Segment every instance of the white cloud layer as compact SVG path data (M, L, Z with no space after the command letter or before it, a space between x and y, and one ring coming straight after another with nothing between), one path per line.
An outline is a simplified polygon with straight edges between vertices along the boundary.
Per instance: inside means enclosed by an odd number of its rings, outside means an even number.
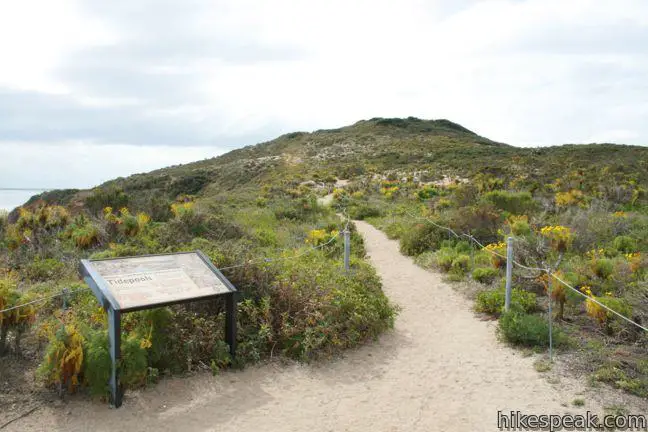
M17 142L37 143L43 153L49 145L67 160L101 155L103 164L125 166L122 154L109 151L116 143L137 146L164 146L191 155L185 147L215 146L224 149L255 143L289 131L337 127L371 117L411 116L450 119L492 139L517 145L546 145L570 142L618 142L643 145L648 144L648 84L648 3L643 0L569 0L350 1L306 2L294 0L183 1L125 0L0 1L0 155L7 167L25 164L55 182L61 177L70 186L91 185L97 179L84 172L77 184L56 161L27 159ZM20 172L0 170L0 185L32 182ZM133 172L147 170L151 164L129 166ZM165 165L176 160L151 159Z

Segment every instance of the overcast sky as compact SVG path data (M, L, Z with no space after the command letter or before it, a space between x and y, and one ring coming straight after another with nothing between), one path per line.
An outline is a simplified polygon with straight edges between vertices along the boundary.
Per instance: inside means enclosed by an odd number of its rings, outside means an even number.
M560 144L570 142L614 142L648 145L648 2L644 0L535 0L501 1L473 0L328 1L86 0L0 0L0 187L87 187L114 177L217 155L229 149L270 139L290 131L337 127L372 117L448 118L492 139L520 146Z

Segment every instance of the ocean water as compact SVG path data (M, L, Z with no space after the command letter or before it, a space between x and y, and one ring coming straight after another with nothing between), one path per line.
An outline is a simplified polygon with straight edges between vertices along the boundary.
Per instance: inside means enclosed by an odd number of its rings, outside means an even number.
M38 194L43 191L8 191L0 190L0 210L5 210L10 211L15 208L23 204L32 196Z

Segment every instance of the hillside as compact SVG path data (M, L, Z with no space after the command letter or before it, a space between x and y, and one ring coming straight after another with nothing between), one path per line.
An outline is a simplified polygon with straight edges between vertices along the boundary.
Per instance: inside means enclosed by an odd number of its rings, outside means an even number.
M290 133L268 142L237 149L218 157L189 164L170 167L107 182L101 188L118 188L133 195L132 199L140 205L153 196L172 201L178 194L196 194L210 196L270 183L283 183L294 181L345 179L375 173L422 173L422 180L438 180L444 176L470 178L480 173L506 178L518 177L516 187L521 188L533 188L559 177L569 171L582 171L585 177L596 181L603 170L614 178L622 179L629 176L642 185L648 184L648 147L605 144L571 145L537 148L520 148L492 141L448 120L422 120L410 117L406 119L374 119L357 122L353 125L337 129ZM86 195L77 191L55 191L31 198L30 204L41 198L48 202L65 204L74 198Z
M352 272L343 273L341 232L346 226L335 213L346 212L352 219L365 219L400 242L400 249L423 267L447 273L447 279L464 283L479 312L499 317L501 338L513 344L542 351L548 346L546 317L550 303L555 306L556 344L577 359L573 370L643 397L648 397L648 336L597 305L594 300L641 324L648 321L648 147L605 144L570 145L541 148L520 148L490 140L447 120L410 119L370 119L337 129L292 133L210 159L113 180L91 190L52 191L38 196L0 222L0 309L51 296L71 287L82 291L65 302L72 307L62 312L60 296L1 318L0 353L22 356L28 364L16 366L31 371L40 363L39 382L105 395L105 378L100 372L107 356L105 317L77 275L78 259L87 257L102 258L201 249L241 291L239 358L230 359L222 342L223 304L214 302L130 314L125 367L131 371L124 387L133 389L157 380L160 375L176 374L208 366L215 372L226 367L239 367L278 355L304 361L337 355L341 350L367 342L393 326L397 311L382 292L380 279L366 260L363 240L352 225ZM515 238L517 262L549 269L588 297L568 290L542 273L515 272L515 310L503 315L502 261L491 256L491 252L506 253L502 242L510 235ZM475 242L453 237L427 220L475 237ZM68 353L93 353L68 365L56 355ZM323 196L333 201L331 207L320 204Z

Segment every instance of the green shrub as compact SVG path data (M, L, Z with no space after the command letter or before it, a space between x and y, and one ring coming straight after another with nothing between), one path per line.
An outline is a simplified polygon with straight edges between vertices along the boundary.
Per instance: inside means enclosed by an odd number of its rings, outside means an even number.
M480 292L476 297L475 310L492 315L496 315L501 313L505 305L505 288L500 288L493 290L488 290ZM528 313L535 311L537 307L535 294L521 289L513 288L511 294L511 309L516 308Z
M65 264L58 260L49 258L47 259L36 259L25 267L25 276L30 280L36 282L40 281L57 280L61 278L65 273Z
M515 220L511 225L511 232L516 236L524 236L530 234L531 230L530 226L528 222L524 220Z
M104 330L87 330L86 339L83 349L84 353L83 366L83 372L84 382L89 388L91 395L96 396L104 396L109 393L109 388L108 384L111 373L111 367L112 363L109 350L109 344L108 333Z
M438 210L443 210L451 208L453 204L451 200L446 198L440 198L435 204L435 209Z
M384 228L386 234L389 239L398 239L405 233L409 226L399 221L396 222L390 223Z
M254 238L261 246L266 247L275 247L278 245L278 241L276 231L266 228L257 228L254 233Z
M0 209L0 240L4 234L5 231L8 224L8 213L6 210Z
M466 241L458 241L454 246L455 251L458 253L465 254L469 255L471 253L472 247L470 243Z
M137 217L128 213L121 218L121 223L119 226L119 231L124 235L129 237L133 237L137 235L140 230L140 226Z
M488 284L492 283L499 274L499 272L497 269L490 267L480 267L473 270L472 276L474 280L484 284Z
M148 355L147 350L142 343L142 338L135 334L126 334L122 333L121 347L120 372L120 380L122 385L126 388L135 388L143 386L146 382L148 371Z
M435 188L431 186L426 186L421 189L417 191L417 196L419 200L423 201L431 198L438 195L438 190Z
M135 245L112 244L109 249L101 250L103 251L96 252L91 255L91 259L101 259L121 257L133 256L141 254L141 250Z
M86 249L96 245L100 239L100 233L98 228L91 222L89 218L82 215L75 218L71 224L70 224L65 232L65 236L71 239L75 246L81 249Z
M32 315L36 313L33 307L30 307L25 310L16 309L6 312L0 312L0 356L4 355L7 350L7 342L10 330L12 332L16 331L17 318L23 314L28 314ZM18 289L17 281L11 278L3 277L0 280L0 310L4 309L8 309L15 306L21 302L21 295Z
M436 252L436 263L443 271L448 272L452 267L454 261L457 256L456 251L451 247L443 247Z
M470 256L463 254L459 254L453 259L451 267L452 272L458 275L462 275L469 269L470 265Z
M410 256L418 255L428 250L433 250L438 248L441 242L448 235L444 231L430 224L419 224L408 230L403 233L400 239L400 249L403 254Z
M213 356L210 365L213 374L216 375L222 369L226 368L232 364L232 358L230 352L230 346L224 341L220 340L214 345Z
M415 263L420 266L424 268L429 269L433 267L433 265L437 263L437 255L433 252L430 251L422 253L415 258Z
M194 195L200 192L210 181L210 179L207 173L203 171L195 171L172 180L174 181L169 185L167 189L172 197L174 198L179 195L183 194Z
M549 345L549 329L547 321L540 316L527 314L518 310L513 310L503 313L499 320L499 330L504 339L513 344L531 347L545 347ZM565 337L559 329L553 328L553 342L554 346L558 346L565 342Z
M631 237L627 236L620 236L615 238L613 243L615 249L621 252L625 253L629 253L636 252L638 249L636 240Z
M103 213L103 209L107 207L111 207L114 209L120 209L129 205L130 198L122 189L113 187L104 188L100 187L93 190L92 194L86 198L85 203L86 208L94 215L99 215Z
M173 214L171 210L171 204L165 197L160 194L157 194L150 197L146 202L143 209L146 213L150 215L152 220L158 222L165 222L172 218Z
M231 220L227 220L221 215L210 214L193 208L188 208L180 212L175 217L165 224L161 224L154 229L154 235L156 240L163 246L171 246L190 242L197 237L222 241L228 239L235 239L243 237L244 231L238 223Z
M355 346L363 341L374 337L393 325L395 310L380 289L380 280L370 266L359 262L354 266L354 275L341 274L334 266L318 268L312 264L322 258L316 253L297 261L286 261L279 263L279 274L268 293L268 305L255 315L248 311L242 314L250 321L258 323L262 337L261 345L257 344L260 353L267 352L276 344L276 352L282 352L288 357L305 360L345 348Z
M317 198L310 195L293 200L277 202L273 207L274 212L276 219L285 219L295 221L307 221L311 219L316 215L320 213L321 209L317 202Z
M592 269L596 276L602 279L607 279L613 274L614 270L614 263L611 259L603 258L601 259L597 259L593 262Z
M588 311L595 310L599 311L605 328L608 334L617 334L625 328L628 328L629 324L614 314L594 304L589 300L587 300ZM627 299L609 296L604 296L596 298L599 302L611 309L628 318L632 318L633 306L626 300Z
M348 215L352 219L359 220L363 220L370 217L377 217L381 215L381 213L379 209L363 203L363 204L352 205L349 209Z
M496 190L487 193L484 195L484 199L492 203L499 209L513 214L520 215L525 214L535 209L536 204L529 192L512 192L500 190Z

